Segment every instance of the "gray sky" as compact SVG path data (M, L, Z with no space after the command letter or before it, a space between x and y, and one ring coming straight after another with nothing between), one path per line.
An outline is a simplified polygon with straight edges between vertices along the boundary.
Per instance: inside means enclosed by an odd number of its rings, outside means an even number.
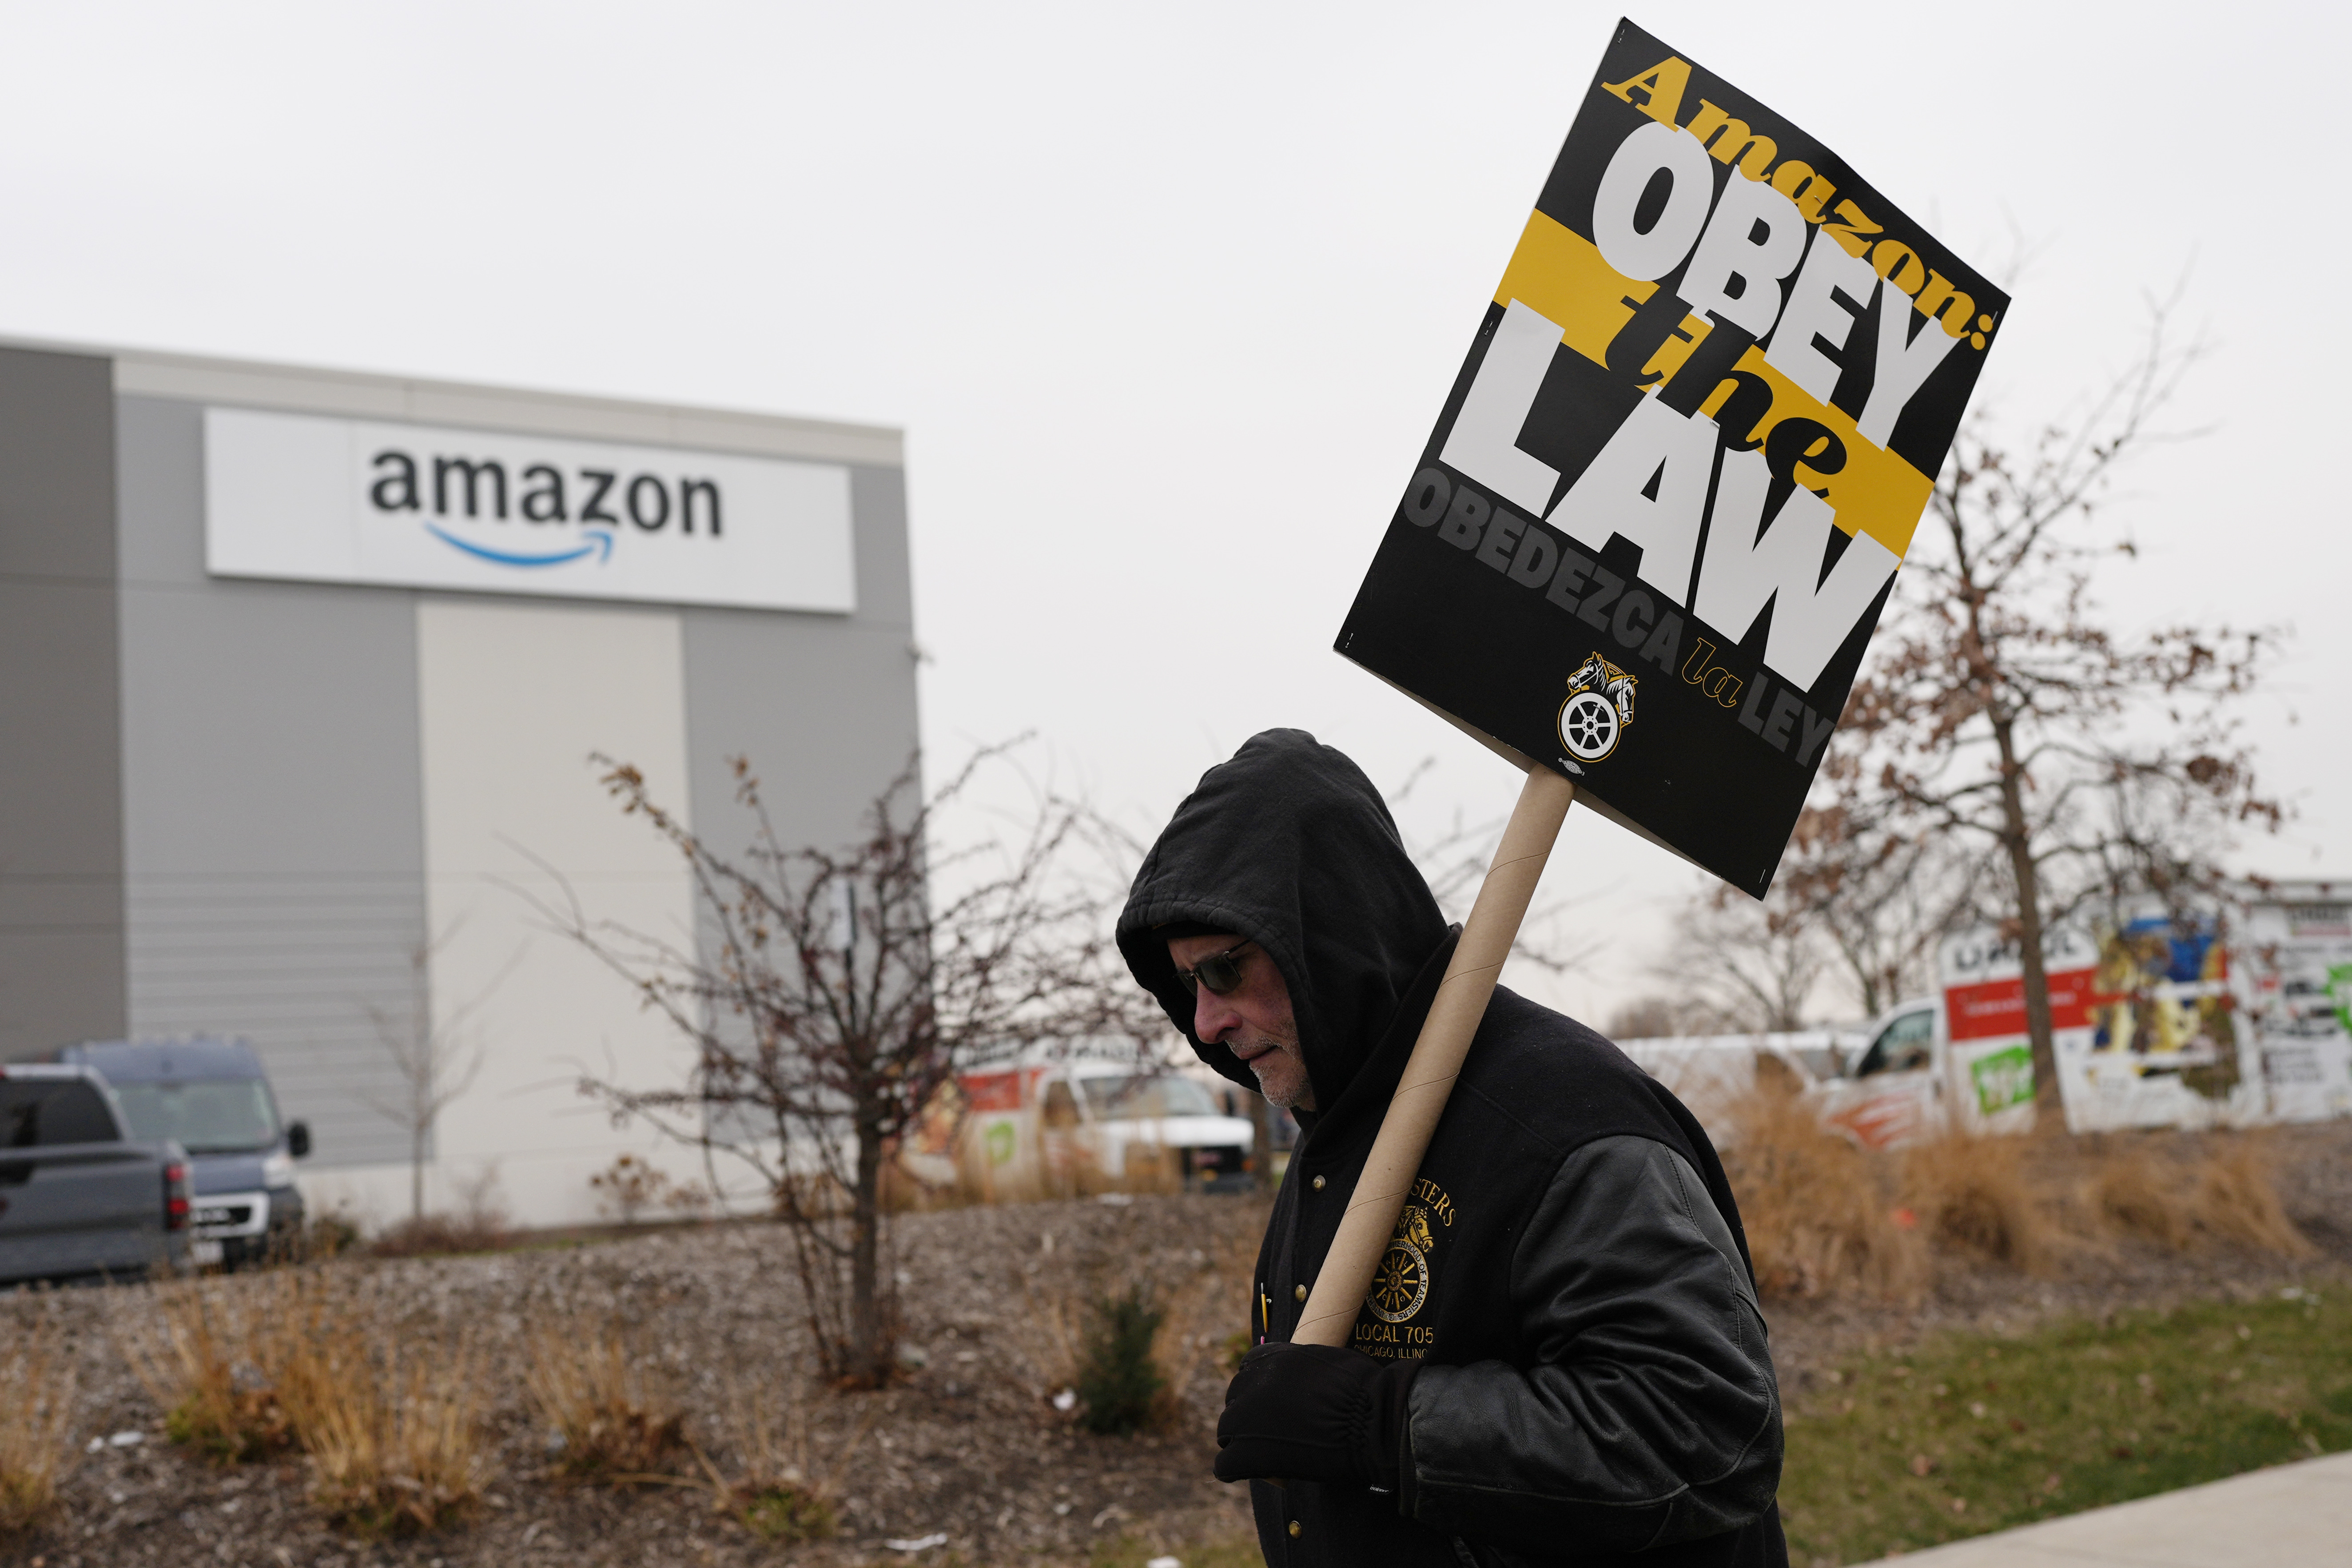
M0 331L885 422L908 428L926 739L935 754L1034 729L1061 776L1148 829L1202 770L1262 726L1300 724L1350 751L1385 784L1435 753L1418 822L1502 813L1516 785L1506 767L1328 650L1332 637L1620 11L1577 5L878 6L505 5L0 5ZM2320 5L1964 7L1652 5L1633 19L1806 127L1984 270L2031 254L1977 401L2021 424L2061 415L2134 355L2147 297L2187 279L2181 317L2213 344L2175 420L2210 432L2138 465L2122 508L2144 552L2102 583L2124 626L2196 617L2293 625L2292 657L2244 716L2271 780L2302 807L2290 832L2244 847L2248 869L2352 877L2352 728L2330 687L2352 664L2344 495L2346 319L2317 284L2351 239L2337 174L2343 12ZM1573 817L1546 886L1601 952L1579 976L1531 988L1596 1017L1631 991L1697 873L1594 816Z

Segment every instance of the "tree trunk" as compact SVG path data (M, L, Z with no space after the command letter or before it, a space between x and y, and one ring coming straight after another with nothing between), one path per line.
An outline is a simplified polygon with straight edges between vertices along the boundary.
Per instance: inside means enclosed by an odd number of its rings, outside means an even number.
M421 1220L423 1214L423 1177L426 1143L429 1137L429 1123L420 1122L413 1126L412 1149L412 1221Z
M2063 1114L2055 1054L2036 867L2032 854L2030 828L2024 813L2021 771L2016 763L2013 726L2008 720L1995 720L1993 730L2000 759L2000 798L2003 815L2002 846L2008 854L2016 899L2024 1007L2031 1047L2037 1122L2063 1127Z
M862 1117L858 1121L856 1188L853 1197L852 1271L850 1309L851 1374L862 1386L877 1387L885 1381L887 1359L893 1348L879 1300L878 1238L880 1221L879 1184L884 1142L878 1127Z

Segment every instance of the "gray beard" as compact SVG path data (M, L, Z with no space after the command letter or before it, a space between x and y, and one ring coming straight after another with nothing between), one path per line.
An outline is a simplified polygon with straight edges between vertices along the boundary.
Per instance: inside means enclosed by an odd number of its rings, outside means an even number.
M1304 1110L1311 1113L1316 1110L1311 1081L1305 1082L1296 1092L1285 1094L1268 1090L1262 1075L1257 1074L1253 1063L1253 1075L1257 1078L1263 1096L1269 1104L1277 1108L1291 1110Z

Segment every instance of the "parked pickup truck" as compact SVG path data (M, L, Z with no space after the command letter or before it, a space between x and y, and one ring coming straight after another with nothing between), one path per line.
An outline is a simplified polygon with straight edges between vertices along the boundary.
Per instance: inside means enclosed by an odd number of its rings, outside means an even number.
M193 1201L188 1157L177 1142L131 1142L121 1107L101 1076L88 1068L63 1064L0 1065L0 1282L100 1275L120 1279L178 1270L186 1264Z

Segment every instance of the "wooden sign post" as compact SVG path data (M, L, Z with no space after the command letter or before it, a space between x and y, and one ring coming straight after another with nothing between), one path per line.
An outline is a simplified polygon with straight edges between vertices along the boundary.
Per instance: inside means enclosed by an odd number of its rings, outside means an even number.
M1293 1342L1344 1347L1499 975L1576 791L1564 777L1544 767L1531 768L1315 1284Z

